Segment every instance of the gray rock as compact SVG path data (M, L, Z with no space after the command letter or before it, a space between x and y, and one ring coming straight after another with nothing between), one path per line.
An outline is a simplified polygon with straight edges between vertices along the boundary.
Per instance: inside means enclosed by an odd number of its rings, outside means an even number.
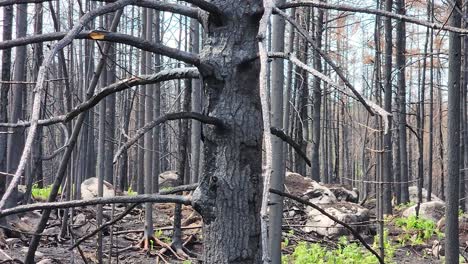
M336 203L337 199L331 190L324 186L314 181L311 181L311 185L309 189L303 194L309 201L310 202L316 204L325 204Z
M428 202L424 202L420 204L420 206L419 215L424 218L432 220L436 223L444 216L445 212L445 203L441 201L432 201ZM416 206L418 205L414 205L410 207L403 211L402 216L405 217L416 215Z
M417 186L410 186L409 189L409 196L410 202L415 203L419 202L418 201L418 195ZM422 189L422 200L423 202L427 202L427 190L423 188ZM431 194L431 201L442 201L441 199L432 193Z
M159 186L162 190L162 188L167 188L176 187L177 185L177 181L178 175L176 171L165 171L159 175Z
M335 238L344 235L351 234L348 230L328 217L322 214L317 210L307 206L306 210L308 218L306 225L303 230L308 233L312 232L316 232L317 234L331 238ZM323 204L319 206L339 220L349 224L355 224L369 221L369 210L357 204L346 202L339 202L332 204ZM367 224L353 226L359 233L370 233L371 225Z
M328 186L329 190L333 193L338 201L343 201L355 203L358 203L359 199L358 193L356 189L350 190L347 189L342 186L335 185L337 186Z
M83 200L92 199L98 197L98 180L96 177L92 177L82 182L81 187L81 197ZM103 197L114 197L115 193L114 186L105 180L103 183Z
M78 214L75 218L75 224L77 225L81 225L85 224L87 220L85 214L82 213Z
M35 258L42 258L44 257L44 253L40 252L41 251L36 251L35 254ZM28 252L28 247L22 247L21 252L25 254Z

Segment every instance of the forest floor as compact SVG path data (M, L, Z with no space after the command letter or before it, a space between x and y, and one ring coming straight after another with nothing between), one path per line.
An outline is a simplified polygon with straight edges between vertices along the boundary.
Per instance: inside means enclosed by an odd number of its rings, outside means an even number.
M59 240L61 218L54 213L49 221L47 229L44 231L40 246L36 254L36 261L42 264L51 263L96 263L97 238L94 236L80 244L79 250L72 250L68 249L76 240L92 231L96 228L95 212L92 207L75 209L72 230L74 239ZM112 228L112 242L110 230L104 230L104 254L105 262L109 263L110 244L112 244L112 263L198 263L195 261L178 259L166 248L156 245L148 252L140 249L138 245L141 238L144 219L144 208L135 208ZM437 256L435 244L439 241L444 243L440 233L432 235L429 239L422 241L415 241L416 234L397 226L393 220L398 218L401 210L395 210L396 216L386 222L386 227L388 231L387 241L391 246L393 257L389 263L410 263L415 264L444 263ZM285 240L283 254L288 255L293 253L300 242L318 243L327 250L336 249L340 245L339 239L326 239L311 233L306 233L301 230L302 223L287 222L283 229ZM201 218L189 207L183 206L183 240L186 244L186 248L197 254L201 254L202 244L201 229L202 223ZM0 248L4 250L0 254L0 263L22 263L27 250L30 236L22 233L18 238L1 239ZM154 205L153 215L155 230L155 236L164 243L171 244L172 226L174 206L167 204ZM39 213L31 212L22 216L14 226L17 230L32 233L40 217ZM460 232L460 245L466 245L468 238L468 232ZM106 206L104 212L105 217L104 221L109 221L111 217L112 207ZM123 212L126 208L115 206L114 211L116 216ZM373 235L367 235L368 243L373 245ZM349 236L348 243L357 243L353 238ZM350 263L367 263L353 259ZM3 252L14 260L7 260L7 256L2 256ZM359 250L366 251L362 246L358 245ZM406 240L402 244L402 237Z

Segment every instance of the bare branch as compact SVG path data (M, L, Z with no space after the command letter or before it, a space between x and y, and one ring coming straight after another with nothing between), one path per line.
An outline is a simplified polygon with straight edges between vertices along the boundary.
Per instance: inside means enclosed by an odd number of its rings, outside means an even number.
M302 150L299 144L292 139L291 137L284 133L284 131L280 130L281 129L275 127L271 127L270 130L271 134L272 134L276 136L291 146L305 161L309 167L311 166L311 162L307 157L306 153L302 151Z
M199 74L197 68L178 68L176 69L164 70L155 74L129 78L110 85L102 89L100 92L93 96L88 100L78 105L70 112L66 114L38 121L39 125L45 126L63 122L69 122L81 113L86 111L98 104L102 99L111 94L131 88L136 86L149 84L176 79L189 78L198 78ZM8 127L12 128L19 127L25 127L30 126L30 122L25 121L21 121L13 124L7 123L0 123L0 127Z
M261 207L260 211L261 229L262 251L262 262L266 264L270 262L270 247L268 237L268 206L269 196L268 187L270 186L272 167L272 145L270 129L271 124L270 117L270 112L267 82L268 84L268 52L266 40L268 24L273 11L274 4L272 0L263 0L264 12L259 23L259 31L257 36L259 49L260 63L259 83L263 125L263 137L265 152L263 173L263 187Z
M76 39L92 39L126 44L138 48L142 50L159 54L198 66L200 63L198 55L166 46L165 45L129 35L115 32L101 31L94 30L96 31L83 31L75 36ZM68 34L67 32L56 32L44 34L36 35L0 42L0 49L4 49L31 44L62 39L62 38Z
M37 3L42 3L51 0L0 0L0 7L3 6L7 6L17 4Z
M206 1L202 0L180 0L191 4L198 7L203 10L208 12L217 17L220 17L222 14L222 12L216 5ZM158 1L151 1L139 0L135 5L152 8L154 2L160 2ZM116 2L116 0L94 0L92 1L104 2L109 3ZM183 6L181 5L176 5L179 6Z
M330 78L322 73L300 61L297 57L290 53L288 54L280 52L272 52L268 54L270 58L282 58L287 59L295 65L300 68L305 70L315 76L319 78L330 85L335 87L340 90L344 90L345 88L335 82ZM365 101L373 111L382 117L384 124L384 132L386 135L389 131L389 126L390 118L392 114L386 111L375 103L365 98L362 99Z
M124 217L132 211L138 204L139 203L134 203L136 204L133 204L115 218L110 221L109 221L97 228L93 231L77 240L73 245L68 248L70 250L71 250L78 246L87 239L93 236L108 226L112 225L123 218Z
M136 203L142 203L146 202L155 203L175 203L187 205L191 205L191 198L187 196L175 195L146 194L145 194L141 194L143 195L127 196L103 197L85 200L75 200L59 202L51 202L39 203L24 205L17 206L13 208L7 209L0 211L0 217L4 217L10 215L28 212L28 211L41 210L50 210L64 208L69 208L102 204Z
M33 95L31 117L31 125L29 129L20 161L14 176L0 202L0 210L4 208L6 202L19 182L21 176L24 172L31 150L32 146L37 130L42 98L44 94L44 85L46 77L46 73L52 62L54 57L59 51L72 42L75 37L79 34L87 23L97 16L113 12L135 2L137 0L120 0L114 3L106 5L95 9L82 16L72 29L68 32L66 36L54 45L45 58L38 72L37 83L33 91Z
M298 25L295 20L275 6L274 11L286 20L297 29L299 33L303 36L319 54L332 68L337 74L340 78L345 84L353 93L361 103L372 116L375 114L371 107L367 103L366 101L351 83L346 77L341 68L335 64L335 63L328 54L318 47L312 37L308 33L305 29Z
M346 223L338 219L332 215L330 214L320 207L308 201L287 193L277 190L273 189L269 189L270 192L281 196L286 197L311 207L315 209L335 222L341 225L350 231L353 236L367 249L378 259L381 264L384 264L384 261L379 255L364 239L356 230Z
M156 126L160 124L170 120L187 119L194 119L203 123L214 125L221 129L225 128L226 126L223 121L217 118L208 116L202 114L191 112L179 112L177 113L169 113L159 117L156 119L148 123L144 126L136 131L134 136L131 138L123 145L118 149L114 157L113 162L116 163L122 152L126 150L136 142L146 133Z
M459 28L445 25L438 23L420 20L406 15L397 14L390 12L382 10L362 7L358 7L349 5L339 4L332 4L327 2L317 1L309 0L311 1L299 1L289 2L277 7L280 9L285 9L298 7L305 6L327 9L352 12L369 14L387 17L431 28L436 29L441 29L453 32L464 34L468 34L468 29Z

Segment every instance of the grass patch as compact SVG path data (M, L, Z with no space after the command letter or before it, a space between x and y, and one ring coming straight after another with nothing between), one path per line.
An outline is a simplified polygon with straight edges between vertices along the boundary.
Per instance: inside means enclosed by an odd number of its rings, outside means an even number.
M444 235L438 230L434 221L420 217L412 216L406 218L399 218L395 219L395 226L402 228L404 232L400 235L399 239L402 245L410 244L411 245L421 245L425 243L435 235L437 235L439 239Z
M33 198L37 200L44 200L44 201L48 199L50 195L52 189L52 185L47 186L43 188L38 188L40 187L36 184L35 183L32 187L32 189L31 193ZM61 193L61 186L59 189L59 193Z
M355 263L364 264L378 264L379 262L375 256L367 250L363 248L360 244L348 241L347 237L340 237L337 248L333 249L328 248L315 243L311 243L301 242L294 248L294 252L290 255L284 255L282 258L282 264L308 264L312 263L321 264L351 264ZM384 243L386 255L386 263L391 263L391 259L393 258L395 250L394 246L385 238L386 243Z

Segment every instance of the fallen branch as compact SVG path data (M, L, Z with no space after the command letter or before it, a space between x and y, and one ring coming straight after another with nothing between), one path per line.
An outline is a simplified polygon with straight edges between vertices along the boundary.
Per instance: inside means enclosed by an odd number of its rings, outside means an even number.
M79 239L70 247L67 249L71 250L78 246L87 239L93 236L105 228L115 223L120 220L132 211L138 204L139 203L135 203L130 206L123 212L115 218L113 220L109 221L102 225L101 226L90 233L84 236Z
M296 201L311 207L315 209L335 222L341 225L350 231L353 236L367 249L374 255L375 255L381 264L384 264L384 261L380 256L364 239L356 230L346 223L338 219L332 215L326 212L325 210L318 206L306 200L302 199L298 197L281 191L273 189L269 189L270 192Z
M114 235L118 235L132 233L143 233L144 231L144 229L138 229L134 230L130 230L116 231L115 230ZM203 228L203 226L202 225L199 225L195 226L182 226L181 228L182 230L199 229ZM164 227L154 227L154 230L159 230L164 231L173 230L174 227L172 226L168 226Z
M45 209L50 210L62 208L69 208L101 204L133 203L142 203L146 202L157 203L177 203L187 205L191 205L191 198L186 196L167 195L153 194L141 194L143 195L127 196L121 196L102 198L104 197L85 200L75 200L60 202L54 202L38 203L18 206L0 211L0 217L32 211L37 210L41 210Z
M174 194L185 191L191 191L195 190L198 186L197 182L196 184L182 185L168 189L169 190L163 190L159 192L159 194L164 195Z

